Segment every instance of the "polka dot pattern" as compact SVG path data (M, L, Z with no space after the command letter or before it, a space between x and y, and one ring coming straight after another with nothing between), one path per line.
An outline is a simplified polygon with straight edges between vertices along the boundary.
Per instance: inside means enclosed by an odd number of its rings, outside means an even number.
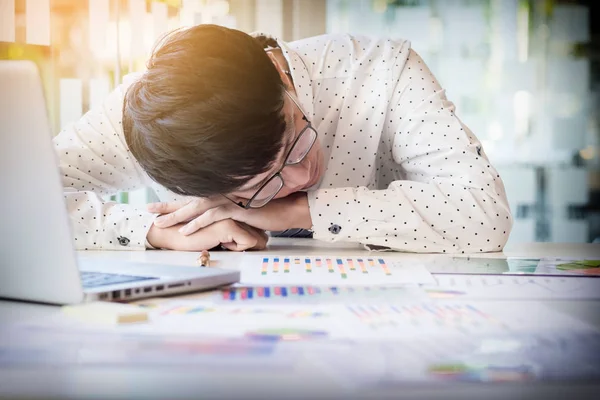
M150 180L129 152L126 145L121 124L124 87L119 87L108 96L101 107L91 110L75 123L68 126L54 138L55 148L58 154L64 189L64 194L70 218L76 248L80 250L104 249L109 250L145 250L146 236L155 216L143 210L139 210L131 206L107 201L102 198L120 191L130 191L150 185Z
M325 35L291 43L278 42L289 64L300 103L318 131L326 162L326 171L317 189L308 194L315 238L326 241L350 241L385 249L418 252L470 253L502 250L513 224L501 178L489 162L479 141L455 114L454 106L420 57L407 42L346 35ZM173 201L181 198L150 180L127 149L121 125L121 110L124 92L137 75L133 75L110 95L101 107L87 113L77 122L64 129L53 141L59 156L66 201L78 249L147 249L146 234L156 216L130 206L106 201L102 198L117 192L152 187L160 201Z
M305 109L311 110L313 123L319 133L327 167L319 188L308 193L315 239L329 241L350 241L391 249L414 252L471 253L503 250L512 226L512 219L503 184L497 172L491 165L478 140L456 115L454 106L420 56L411 48L409 42L344 35L324 35L287 44L279 42L291 68L298 97Z

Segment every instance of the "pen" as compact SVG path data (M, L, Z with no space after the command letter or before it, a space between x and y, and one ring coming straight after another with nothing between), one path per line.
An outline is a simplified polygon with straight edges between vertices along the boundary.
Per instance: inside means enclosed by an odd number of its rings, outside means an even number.
M197 260L197 262L200 266L205 267L210 267L210 254L207 250L203 250Z

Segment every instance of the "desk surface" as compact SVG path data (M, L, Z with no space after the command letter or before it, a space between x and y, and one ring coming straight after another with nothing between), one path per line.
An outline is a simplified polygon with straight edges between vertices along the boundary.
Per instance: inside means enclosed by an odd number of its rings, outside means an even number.
M47 396L85 398L119 398L128 392L127 398L193 398L207 391L207 380L199 380L195 372L184 366L152 368L95 367L54 369L50 368L0 368L0 397L14 397L18 396L43 397ZM407 397L430 398L510 398L516 396L520 398L563 398L567 397L579 398L590 397L600 389L600 384L596 382L572 386L558 383L488 385L463 385L453 386L450 392L447 387L418 387L404 388L403 392ZM300 391L277 394L267 387L252 388L256 392L249 395L247 388L252 386L252 381L247 377L240 376L237 387L230 382L220 382L216 372L209 393L227 398L242 397L324 398L353 397L346 393L341 394L332 385L314 386L302 384L291 379L288 387ZM600 258L600 245L588 244L563 244L535 243L509 246L501 253L474 254L470 257L489 258L523 257L530 258L553 257ZM274 255L298 254L309 255L364 255L369 252L359 246L351 244L327 244L305 239L272 239L268 249L258 253ZM197 253L161 251L129 252L94 252L81 252L80 257L113 260L125 260L152 263L164 263L195 266ZM0 301L0 322L4 324L41 317L56 313L57 307L9 301ZM551 301L553 308L581 320L600 327L600 320L597 301ZM211 256L218 266L230 268L239 264L245 253L215 252ZM386 252L385 257L409 260L443 260L452 255L417 254ZM397 389L377 394L384 396L397 393ZM354 395L360 399L367 394L363 393ZM30 385L35 380L38 385Z
M377 252L388 257L403 259L418 259L425 260L434 258L438 259L446 257L463 256L486 258L526 257L530 258L551 257L568 257L587 258L600 257L600 244L587 244L530 243L507 246L503 252L447 255L448 254L422 254L391 252ZM291 254L322 255L332 254L345 256L369 254L361 245L346 243L325 243L309 239L295 239L273 238L269 242L268 249L258 252L252 252L252 254L261 254L278 255ZM194 266L198 254L191 252L159 251L126 252L114 251L89 251L79 253L86 257L127 260L154 263L161 263L165 262L177 264ZM223 260L235 262L246 253L226 252L212 252L211 260Z

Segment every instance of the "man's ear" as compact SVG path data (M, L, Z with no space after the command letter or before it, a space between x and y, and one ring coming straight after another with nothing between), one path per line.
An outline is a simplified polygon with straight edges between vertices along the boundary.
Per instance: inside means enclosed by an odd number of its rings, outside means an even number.
M293 88L293 84L289 75L285 72L288 72L285 70L275 54L273 54L273 51L267 51L266 53L271 60L279 74L282 80L286 87L294 89Z

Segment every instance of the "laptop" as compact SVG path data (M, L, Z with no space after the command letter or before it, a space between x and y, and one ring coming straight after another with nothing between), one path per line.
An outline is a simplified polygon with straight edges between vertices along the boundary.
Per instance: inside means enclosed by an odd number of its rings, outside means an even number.
M108 259L76 256L56 155L52 141L41 80L36 65L28 61L0 61L0 170L0 297L55 304L72 304L91 301L127 301L146 297L202 290L239 282L240 271L213 268L149 263L121 262Z

